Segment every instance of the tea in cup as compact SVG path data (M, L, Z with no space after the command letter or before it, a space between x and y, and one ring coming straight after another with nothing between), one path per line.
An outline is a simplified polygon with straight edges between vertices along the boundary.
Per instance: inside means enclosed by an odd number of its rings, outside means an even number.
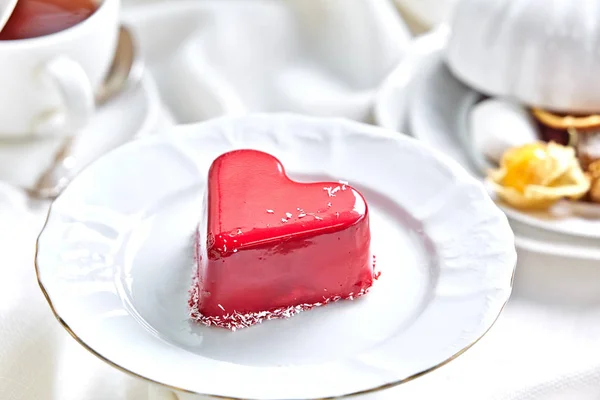
M5 25L0 32L0 40L14 40L27 39L52 34L69 28L81 22L91 16L98 9L98 4L93 0L19 0Z

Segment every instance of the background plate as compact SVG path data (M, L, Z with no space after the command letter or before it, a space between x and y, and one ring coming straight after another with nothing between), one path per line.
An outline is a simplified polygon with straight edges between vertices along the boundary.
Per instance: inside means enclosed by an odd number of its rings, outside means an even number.
M415 71L411 85L414 89L409 105L410 111L409 130L411 135L430 146L446 153L477 177L483 178L482 171L483 163L482 158L475 155L469 145L471 141L468 122L468 116L472 108L483 96L457 80L448 69L444 60L444 46L440 46L439 40L445 40L448 31L441 29L415 43L421 56L414 60L407 55L406 62L414 64L410 67L401 64L398 69ZM600 219L587 219L579 216L567 215L555 216L545 211L520 211L499 202L498 206L505 212L510 219L540 229L573 236L600 239ZM390 87L383 92L401 93L405 85L395 82L390 83L398 86L395 91ZM390 115L380 121L392 120ZM397 98L396 103L402 103ZM434 38L436 45L432 45ZM385 110L383 106L377 108Z

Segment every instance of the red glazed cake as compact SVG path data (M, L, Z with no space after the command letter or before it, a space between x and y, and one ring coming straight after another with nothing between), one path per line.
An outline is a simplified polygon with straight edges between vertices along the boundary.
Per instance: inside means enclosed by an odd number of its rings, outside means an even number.
M199 226L196 238L196 254L197 268L190 299L191 317L202 323L234 330L250 326L265 320L289 317L301 311L343 299L353 299L366 293L375 279L371 252L368 208L364 198L358 191L343 183L298 183L288 178L281 163L269 154L252 150L239 150L224 154L214 161L209 171L205 222Z

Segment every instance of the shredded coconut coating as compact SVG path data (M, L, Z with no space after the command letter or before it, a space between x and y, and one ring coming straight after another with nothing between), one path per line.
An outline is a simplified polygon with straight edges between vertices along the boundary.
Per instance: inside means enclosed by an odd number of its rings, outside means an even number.
M345 297L337 296L329 298L324 298L323 301L312 304L303 304L276 309L269 311L242 313L236 311L219 316L206 316L200 313L198 308L199 292L199 286L195 280L191 291L190 304L190 318L207 326L215 326L228 329L234 331L260 323L266 320L289 318L303 311L305 311L341 300L352 300L368 293L369 289L362 289L359 293L350 295Z
M307 311L317 307L343 300L352 300L368 293L370 288L366 288L357 293L352 293L346 296L323 297L322 301L311 304L302 304L278 308L272 310L266 311L243 313L235 311L219 316L205 316L199 311L200 289L198 274L200 252L198 240L199 235L197 231L196 236L195 250L196 266L192 282L192 287L190 291L189 305L190 309L190 318L195 321L203 324L207 326L214 326L227 329L234 331L260 323L266 320L280 319L289 318L303 311ZM381 273L375 271L376 261L375 256L373 256L373 263L374 271L373 273L374 281L378 279Z

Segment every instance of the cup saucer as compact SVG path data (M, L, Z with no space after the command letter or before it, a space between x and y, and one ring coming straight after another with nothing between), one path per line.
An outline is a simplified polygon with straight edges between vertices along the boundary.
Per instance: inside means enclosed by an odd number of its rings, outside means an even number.
M160 120L162 113L160 99L153 79L148 75L143 78L141 84L122 93L117 96L98 110L88 125L83 129L78 137L73 154L77 164L74 168L75 173L79 172L89 163L110 150L130 140L151 134ZM16 140L0 140L0 180L21 188L29 188L33 186L41 173L52 163L54 155L61 145L64 139L60 137Z

